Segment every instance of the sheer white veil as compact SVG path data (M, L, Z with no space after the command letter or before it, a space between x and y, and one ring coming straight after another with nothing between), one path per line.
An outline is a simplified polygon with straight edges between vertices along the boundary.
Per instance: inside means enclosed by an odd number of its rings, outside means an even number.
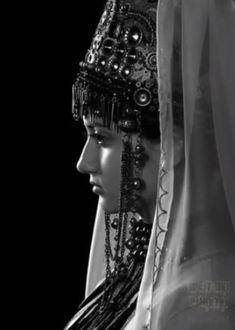
M235 324L230 306L235 305L235 257L233 245L235 241L235 88L235 6L233 0L159 0L157 15L157 51L161 133L161 163L159 173L158 192L155 218L135 315L133 319L126 325L126 329L152 329L157 330L173 329L194 329L185 311L190 311L190 319L197 318L195 327L206 318L210 319L217 310L210 308L205 314L202 305L202 301L192 302L192 286L199 283L222 283L230 289L226 291L226 318L218 319L218 329L231 329L228 324ZM86 293L89 294L103 277L105 269L104 252L104 242L105 238L103 212L98 206L89 262ZM175 135L175 116L173 104L175 84L181 89L183 96L183 129ZM182 159L179 164L175 163L178 142L181 144ZM175 82L173 72L177 71L181 78L179 84ZM173 58L176 51L179 55L178 61ZM180 319L182 312L184 317Z

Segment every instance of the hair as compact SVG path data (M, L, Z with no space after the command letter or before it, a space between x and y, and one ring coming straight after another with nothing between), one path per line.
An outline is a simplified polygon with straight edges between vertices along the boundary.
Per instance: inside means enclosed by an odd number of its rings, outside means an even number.
M160 127L159 118L155 115L157 115L156 111L154 114L150 113L145 113L142 115L141 122L141 128L143 137L151 141L160 141Z

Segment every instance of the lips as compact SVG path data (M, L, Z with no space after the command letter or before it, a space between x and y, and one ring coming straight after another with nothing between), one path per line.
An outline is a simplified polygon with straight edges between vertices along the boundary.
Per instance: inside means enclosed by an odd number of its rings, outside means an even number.
M94 186L101 188L101 185L100 185L93 181L90 181L90 183L93 187Z
M100 195L102 195L104 192L103 188L98 184L96 182L90 181L90 183L93 187L92 190L95 194Z

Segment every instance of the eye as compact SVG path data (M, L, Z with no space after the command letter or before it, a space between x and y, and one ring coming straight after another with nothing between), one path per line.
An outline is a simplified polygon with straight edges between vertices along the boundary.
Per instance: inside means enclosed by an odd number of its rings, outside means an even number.
M92 134L89 135L94 138L96 141L98 145L102 145L104 141L105 137L102 135L96 132L95 132Z

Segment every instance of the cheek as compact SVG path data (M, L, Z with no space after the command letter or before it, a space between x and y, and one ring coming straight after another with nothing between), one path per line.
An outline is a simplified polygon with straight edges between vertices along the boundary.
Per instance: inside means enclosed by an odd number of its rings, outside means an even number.
M107 148L102 151L101 160L101 167L103 183L106 189L108 189L110 193L117 193L119 192L120 182L120 150L118 149L112 149Z

